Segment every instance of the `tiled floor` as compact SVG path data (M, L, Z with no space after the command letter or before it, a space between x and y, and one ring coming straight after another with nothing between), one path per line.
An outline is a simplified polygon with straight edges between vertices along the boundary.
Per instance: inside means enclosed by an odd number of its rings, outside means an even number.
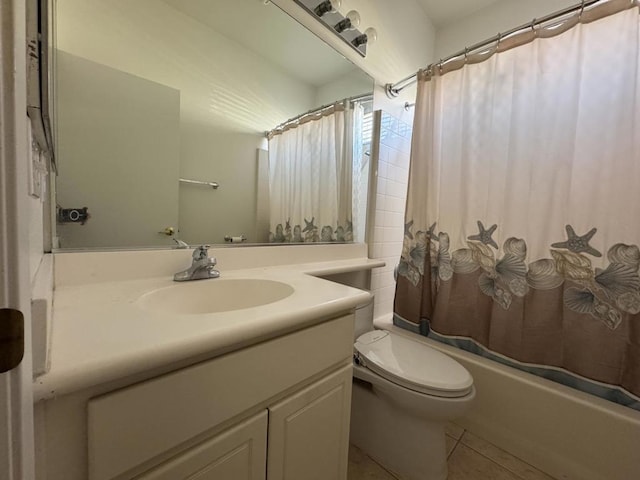
M447 480L552 480L554 479L501 449L453 424L449 424L447 428L447 449L449 474ZM349 457L349 463L348 480L397 480L398 478L386 470L356 447L351 445Z

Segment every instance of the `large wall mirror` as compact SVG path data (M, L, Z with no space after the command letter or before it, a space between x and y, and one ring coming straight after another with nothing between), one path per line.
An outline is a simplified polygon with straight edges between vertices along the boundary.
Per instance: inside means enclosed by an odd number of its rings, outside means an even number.
M58 171L56 183L57 245L60 249L165 246L226 242L261 243L340 242L363 241L367 195L372 79L273 4L259 0L56 0L54 16L54 126Z

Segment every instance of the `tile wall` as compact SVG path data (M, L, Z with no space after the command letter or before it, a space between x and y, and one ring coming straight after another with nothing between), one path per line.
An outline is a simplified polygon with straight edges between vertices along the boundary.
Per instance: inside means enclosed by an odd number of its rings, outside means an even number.
M370 232L369 242L369 255L373 258L382 259L386 262L386 266L373 271L371 288L375 296L374 317L390 315L392 311L395 288L393 269L398 264L401 252L404 232L404 215L406 199L412 128L411 126L382 111L378 119L380 126L377 166L377 181L373 228Z

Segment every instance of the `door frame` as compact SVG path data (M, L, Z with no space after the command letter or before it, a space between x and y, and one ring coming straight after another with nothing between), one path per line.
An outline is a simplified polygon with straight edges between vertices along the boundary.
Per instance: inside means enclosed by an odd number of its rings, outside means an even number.
M12 308L21 311L24 316L25 353L22 362L11 371L0 374L0 478L10 480L34 479L34 451L33 414L30 299L31 295L29 238L28 179L28 162L30 150L26 93L26 9L24 0L1 0L0 5L0 213L0 301L0 308Z

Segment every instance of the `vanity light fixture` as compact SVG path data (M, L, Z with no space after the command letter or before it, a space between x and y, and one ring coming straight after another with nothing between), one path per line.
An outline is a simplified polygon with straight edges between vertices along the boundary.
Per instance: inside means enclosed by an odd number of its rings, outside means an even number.
M353 45L357 48L363 45L370 45L374 43L377 39L377 31L372 28L368 28L365 32L352 40Z
M346 15L341 14L339 10L342 4L342 0L293 0L327 28L339 37L352 48L359 53L362 57L366 56L367 45L371 45L377 36L375 30L371 28L367 29L364 33L358 30L360 23L360 14L354 10L349 11Z
M360 23L360 16L358 12L354 10L348 12L345 18L336 24L334 28L337 33L341 33L346 30L354 29L358 27Z
M314 13L319 17L321 17L328 13L337 13L341 6L341 0L325 0L314 8Z
M368 40L367 36L366 34L362 34L352 40L352 44L357 48L358 48L367 44Z
M370 27L365 30L364 34L366 35L368 40L367 41L368 45L370 45L374 44L377 40L378 36L376 28Z

